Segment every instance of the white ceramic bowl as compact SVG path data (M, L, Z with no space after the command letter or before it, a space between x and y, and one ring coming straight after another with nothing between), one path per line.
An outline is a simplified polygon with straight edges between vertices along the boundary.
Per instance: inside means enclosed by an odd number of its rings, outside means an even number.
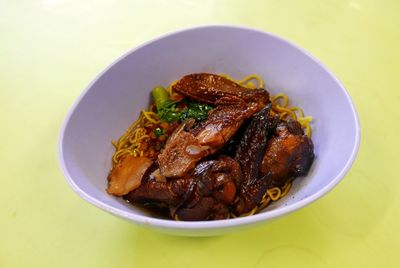
M238 27L224 26L208 26L179 31L156 39L130 51L115 61L95 78L76 101L69 112L62 127L59 140L59 159L61 168L70 185L83 199L112 214L132 222L174 234L195 236L221 234L258 223L266 222L304 207L329 192L343 177L350 168L357 154L360 138L360 129L356 110L346 90L330 71L317 60L299 47L272 34L256 30ZM263 77L271 94L283 92L288 95L294 105L302 107L307 115L311 115L315 118L312 124L316 158L307 177L297 179L289 195L253 216L217 221L183 222L157 218L105 192L107 175L110 169L113 150L111 140L117 139L137 117L141 109L148 106L150 90L157 85L166 85L186 74L196 72L226 73L238 78L255 73Z

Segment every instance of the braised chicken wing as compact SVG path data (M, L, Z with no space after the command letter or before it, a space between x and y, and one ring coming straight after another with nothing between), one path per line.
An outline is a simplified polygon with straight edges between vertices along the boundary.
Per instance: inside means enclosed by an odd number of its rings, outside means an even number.
M269 101L269 93L264 89L258 89L250 90L226 78L219 75L207 73L197 73L191 74L185 76L172 85L173 90L187 97L198 101L215 105L222 97L236 97L243 100L251 107L256 111L254 112L261 110Z

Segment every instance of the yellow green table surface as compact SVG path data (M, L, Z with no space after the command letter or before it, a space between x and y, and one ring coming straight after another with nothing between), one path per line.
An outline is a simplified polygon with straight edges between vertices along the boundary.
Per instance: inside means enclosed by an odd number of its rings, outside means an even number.
M400 86L400 1L356 0L316 1L312 0L248 1L119 1L113 0L89 1L45 0L15 1L0 0L0 152L1 162L0 215L0 267L239 267L400 267L400 180L399 176ZM182 28L201 24L238 24L272 32L297 43L316 56L332 70L346 86L358 109L362 128L362 140L359 155L352 169L342 182L324 198L301 210L271 223L225 236L205 238L187 238L170 236L136 226L105 213L82 200L67 185L58 166L57 155L57 140L61 123L72 103L96 74L117 57L129 49L161 34Z

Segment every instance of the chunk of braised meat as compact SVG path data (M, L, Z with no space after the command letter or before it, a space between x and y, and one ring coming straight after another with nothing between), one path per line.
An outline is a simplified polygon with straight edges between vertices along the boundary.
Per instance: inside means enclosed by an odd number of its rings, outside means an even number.
M236 97L243 100L256 112L262 109L269 101L269 93L264 89L260 89L250 90L226 78L215 74L205 73L196 73L187 75L182 78L172 86L173 90L185 96L198 101L215 105L218 101L220 99L224 97Z
M194 122L193 120L189 120L182 123L172 134L167 141L166 145L161 154L158 155L158 162L160 166L160 173L166 177L181 177L194 168L194 165L200 160L209 154L208 149L210 148L201 145L193 134L188 130L193 126Z
M287 122L281 121L278 125L272 138L268 141L267 148L264 155L261 167L261 172L263 175L270 174L271 176L272 187L278 186L279 187L283 186L287 181L293 178L306 175L309 170L314 158L313 145L312 141L304 133L298 121L290 120Z
M238 200L235 209L235 213L238 215L249 212L257 206L261 201L267 189L269 181L269 173L264 176L260 176L260 167L266 147L268 134L274 129L277 122L277 117L273 117L269 115L271 109L271 105L269 105L258 113L254 117L245 131L238 147L236 151L235 158L240 164L243 175L243 180L239 187L238 196Z
M218 152L220 154L226 155L230 156L234 158L236 153L236 149L237 149L240 143L240 141L251 120L249 119L242 124L242 125L234 135Z
M223 98L218 102L218 106L211 111L207 119L194 126L194 120L184 122L170 137L167 141L166 145L162 153L158 155L158 162L160 166L160 171L163 176L176 178L186 176L184 175L193 170L196 163L207 156L214 153L222 147L235 133L247 118L251 117L253 113L244 101L234 97L229 98Z
M157 204L161 206L167 206L173 219L176 215L181 220L189 221L200 220L211 220L228 218L230 213L229 208L233 203L235 199L237 186L240 182L242 176L239 164L231 158L226 156L221 156L216 160L207 160L198 164L191 175L184 178L172 179L165 181L158 181L153 175L158 166L154 165L147 171L140 187L132 191L123 197L133 203L144 203Z
M158 166L155 162L146 172L142 181L141 185L136 189L130 192L123 197L131 203L156 203L164 205L171 207L176 207L180 205L185 198L185 196L189 193L191 188L195 185L194 178L188 177L167 181L159 180L152 174L157 170Z
M118 164L112 168L108 177L108 186L106 190L110 194L117 196L122 196L135 189L139 187L141 183L143 177L147 169L152 165L153 161L151 158L145 157L136 157L128 155Z
M201 122L193 129L193 133L201 144L209 146L213 153L222 147L237 131L247 118L248 119L255 113L249 109L246 103L241 99L234 97L224 97L219 100L215 109L211 110L207 119Z
M222 156L215 160L204 161L196 166L195 175L197 183L196 188L193 192L191 198L187 199L176 212L176 214L180 220L190 221L199 220L208 220L225 219L229 217L230 213L229 208L232 206L236 196L237 188L241 181L242 175L239 163L231 158L226 156Z

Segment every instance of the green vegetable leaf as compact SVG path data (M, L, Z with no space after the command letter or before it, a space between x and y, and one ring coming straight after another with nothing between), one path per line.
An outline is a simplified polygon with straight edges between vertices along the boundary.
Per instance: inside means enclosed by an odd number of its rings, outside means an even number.
M160 86L156 86L152 91L152 95L156 104L157 109L158 111L164 107L165 107L169 100L168 94L164 88Z
M152 91L152 95L156 104L157 109L157 113L161 120L169 123L174 122L181 122L187 119L192 118L197 121L201 121L207 119L209 111L214 108L210 105L202 103L190 101L185 99L178 101L174 101L170 100L166 91L163 87L157 85ZM181 106L181 103L184 108L177 108Z

